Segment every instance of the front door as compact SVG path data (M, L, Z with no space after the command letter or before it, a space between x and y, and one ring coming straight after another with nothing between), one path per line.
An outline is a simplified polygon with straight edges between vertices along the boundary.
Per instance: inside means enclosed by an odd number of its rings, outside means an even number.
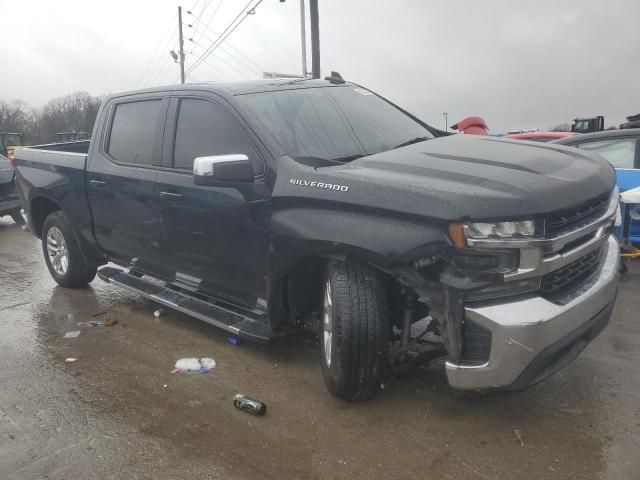
M155 184L162 157L162 135L169 98L134 96L115 101L106 106L108 114L102 116L101 124L97 126L96 131L105 132L105 136L94 141L87 168L87 189L93 220L93 231L97 242L110 258L125 265L135 264L139 269L160 275L163 268L159 255L160 238L161 232L155 190Z
M267 224L268 220L268 203L265 198L264 163L240 119L227 107L211 98L185 97L172 98L169 109L166 137L172 140L165 143L165 169L158 174L156 192L159 199L162 234L162 255L173 270L178 281L207 292L228 296L252 306L265 306L268 250ZM193 180L193 162L196 157L225 154L246 154L254 164L255 182L244 186L218 187L195 186Z

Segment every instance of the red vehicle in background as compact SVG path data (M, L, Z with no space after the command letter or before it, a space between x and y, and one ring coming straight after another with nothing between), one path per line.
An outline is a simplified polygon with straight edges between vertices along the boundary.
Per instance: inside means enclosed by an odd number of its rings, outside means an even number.
M485 135L489 135L489 130L487 125L485 121L480 117L468 117L451 126L450 128L464 134Z
M541 142L548 142L550 141L568 137L575 135L575 133L571 132L528 132L526 133L510 134L503 137L506 138L524 140L534 141Z

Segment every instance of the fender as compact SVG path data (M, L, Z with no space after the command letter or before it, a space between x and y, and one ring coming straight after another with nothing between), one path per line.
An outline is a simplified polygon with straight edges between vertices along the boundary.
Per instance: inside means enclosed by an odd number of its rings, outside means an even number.
M393 218L386 215L341 209L337 204L334 208L326 207L294 207L272 212L271 227L273 235L273 255L286 264L295 262L298 258L309 255L341 253L346 254L351 253L366 257L369 261L386 270L394 264L411 262L421 257L430 257L452 246L442 226L421 222L416 219Z

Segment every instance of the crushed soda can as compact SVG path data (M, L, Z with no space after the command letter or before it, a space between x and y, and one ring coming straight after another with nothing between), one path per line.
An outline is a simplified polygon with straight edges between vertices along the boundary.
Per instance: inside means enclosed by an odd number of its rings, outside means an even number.
M267 406L262 402L258 400L253 399L243 394L235 394L233 401L234 406L239 409L256 416L263 416L266 412Z

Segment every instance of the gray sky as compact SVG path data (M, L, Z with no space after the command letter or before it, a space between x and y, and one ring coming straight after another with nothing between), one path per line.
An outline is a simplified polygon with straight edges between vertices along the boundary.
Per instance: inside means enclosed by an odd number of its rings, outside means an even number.
M471 115L483 116L493 131L521 128L547 128L578 116L605 115L607 125L621 123L627 115L640 113L640 27L640 1L632 0L599 1L595 0L534 1L320 0L320 25L323 75L337 69L348 80L361 83L393 100L435 126L444 127L442 112L449 111L449 124ZM22 99L37 107L50 99L79 89L98 94L134 89L143 86L177 83L178 69L167 52L177 44L177 0L0 0L0 17L2 21L0 99ZM213 56L190 74L199 81L257 78L262 70L297 73L301 72L299 0L264 0ZM185 25L185 38L193 37L198 44L186 41L187 69L216 36L201 26L213 16L209 27L220 34L249 0L184 0L183 7L202 18L201 25L185 12L184 23L199 27L195 30Z

